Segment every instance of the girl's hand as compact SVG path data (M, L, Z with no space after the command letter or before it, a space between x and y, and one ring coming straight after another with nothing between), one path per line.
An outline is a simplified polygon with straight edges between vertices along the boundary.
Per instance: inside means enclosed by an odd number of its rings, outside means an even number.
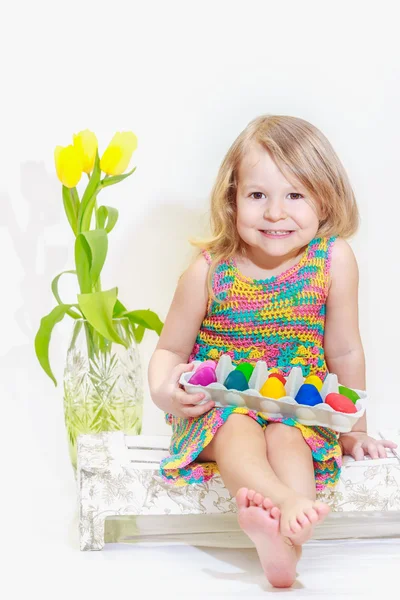
M350 432L348 433L341 434L338 441L342 449L342 454L353 456L356 461L360 460L364 460L364 455L369 454L372 459L388 457L385 448L396 448L397 444L388 440L376 440L364 432Z
M194 366L192 362L188 364L178 364L173 370L171 374L171 378L169 383L170 395L172 402L172 408L170 412L176 416L186 418L197 417L207 412L215 406L215 402L211 400L201 405L197 404L206 396L202 393L194 394L187 394L179 383L179 380L182 374L192 370Z

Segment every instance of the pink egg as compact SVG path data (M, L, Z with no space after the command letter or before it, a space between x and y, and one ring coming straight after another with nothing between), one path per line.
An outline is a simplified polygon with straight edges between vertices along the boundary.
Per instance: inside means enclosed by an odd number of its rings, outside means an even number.
M357 409L351 400L345 396L341 394L332 392L332 393L328 394L325 399L325 403L332 407L336 411L350 414L351 413L356 413Z
M189 380L189 383L194 385L207 386L212 383L217 381L215 369L209 366L201 366L201 368L198 368L194 374L193 374Z
M216 365L215 361L209 359L200 365L199 366L197 370L200 368L209 367L214 369L214 370L216 369Z

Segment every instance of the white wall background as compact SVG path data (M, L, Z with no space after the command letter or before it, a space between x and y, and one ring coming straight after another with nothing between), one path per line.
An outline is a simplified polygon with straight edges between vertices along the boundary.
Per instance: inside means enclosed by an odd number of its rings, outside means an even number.
M72 134L87 127L96 132L103 151L116 130L132 130L138 135L139 147L132 162L138 169L130 179L102 192L101 201L120 209L120 221L110 237L109 254L102 280L104 289L118 285L121 300L132 309L149 307L165 318L178 277L193 253L186 238L203 232L206 221L209 193L222 157L233 140L252 118L263 113L289 114L310 120L328 136L347 169L357 195L362 218L361 230L352 242L360 267L360 319L368 366L369 416L370 427L398 425L400 416L398 389L400 324L398 319L399 231L399 182L400 97L398 29L394 1L297 1L217 0L156 2L71 0L67 2L8 2L0 39L2 70L0 166L1 358L2 444L10 444L17 430L21 439L28 439L31 460L41 460L60 486L69 469L62 408L62 373L71 327L70 319L58 326L52 340L51 361L60 384L56 389L38 365L32 344L41 317L54 306L49 283L58 272L73 268L73 239L62 208L61 187L54 172L53 147L70 143ZM144 433L168 433L162 413L151 404L146 383ZM157 340L155 334L147 333L141 348L144 373ZM65 298L73 299L74 293L65 280L62 290Z

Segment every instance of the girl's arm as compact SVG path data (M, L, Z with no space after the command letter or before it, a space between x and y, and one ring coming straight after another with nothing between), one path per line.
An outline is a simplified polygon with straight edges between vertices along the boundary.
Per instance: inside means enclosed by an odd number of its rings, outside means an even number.
M339 383L353 389L366 390L365 359L359 328L358 305L358 287L359 279L357 263L353 251L346 241L339 238L333 244L330 269L331 281L326 306L326 314L324 344L325 357L329 371L337 374ZM367 431L366 413L363 417L357 422L352 431Z
M180 278L157 345L149 364L148 374L151 397L156 405L166 412L182 415L179 406L175 404L176 396L181 401L189 397L179 387L178 381L181 373L190 370L186 364L192 350L203 319L206 313L208 300L207 279L209 267L204 257L201 254ZM195 408L186 409L186 416L198 416L210 408L208 403ZM199 401L204 395L190 396L191 405Z

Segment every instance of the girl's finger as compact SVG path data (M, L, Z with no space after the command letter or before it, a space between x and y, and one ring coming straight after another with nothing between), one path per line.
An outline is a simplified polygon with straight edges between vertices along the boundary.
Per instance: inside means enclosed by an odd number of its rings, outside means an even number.
M364 460L364 451L361 445L362 444L356 444L353 449L353 456L356 461L360 460Z
M369 442L367 445L367 450L369 455L372 459L376 459L379 458L379 455L376 443L374 442Z
M379 444L378 442L377 447L379 458L387 458L387 453L384 447L380 442Z
M213 401L209 401L206 403L201 405L195 406L189 407L191 406L186 406L183 408L183 412L189 417L197 417L207 412L214 407L215 403Z
M176 365L172 371L171 376L172 379L175 383L175 381L179 381L181 375L186 372L193 370L194 365L193 363L190 363L186 364L180 364Z
M388 440L380 440L379 443L385 447L392 448L397 448L398 446L395 442Z
M204 397L204 393L192 394L187 394L184 390L180 389L179 389L177 390L176 390L174 395L176 400L183 405L195 405L199 403Z

